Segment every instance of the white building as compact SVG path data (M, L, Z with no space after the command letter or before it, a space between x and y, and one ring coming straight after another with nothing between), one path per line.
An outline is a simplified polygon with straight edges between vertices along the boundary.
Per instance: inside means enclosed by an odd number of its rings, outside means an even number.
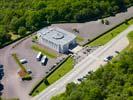
M41 30L37 32L37 34L39 38L39 42L44 45L49 47L50 48L54 49L55 50L60 53L64 53L69 51L69 49L76 45L76 36L73 34L62 29L55 27L51 28L47 28L41 29Z

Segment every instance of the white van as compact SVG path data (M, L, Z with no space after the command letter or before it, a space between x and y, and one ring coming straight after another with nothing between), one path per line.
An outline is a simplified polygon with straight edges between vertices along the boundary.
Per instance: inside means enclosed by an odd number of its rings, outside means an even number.
M42 54L43 53L39 52L36 57L37 61L40 61L42 57Z
M43 56L41 62L42 65L44 65L46 61L47 57L45 56Z

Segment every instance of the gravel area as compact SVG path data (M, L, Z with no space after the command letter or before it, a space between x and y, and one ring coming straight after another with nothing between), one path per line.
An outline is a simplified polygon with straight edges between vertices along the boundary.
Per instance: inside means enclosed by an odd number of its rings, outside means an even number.
M50 26L53 27L59 27L63 29L71 32L75 34L78 34L85 39L83 43L80 44L83 44L89 40L87 39L91 40L102 34L108 30L116 26L121 23L127 19L131 18L132 16L133 18L133 7L129 7L131 8L128 8L126 12L122 12L118 14L117 14L114 16L106 18L110 23L109 25L105 25L100 22L99 20L95 21L92 21L84 23L70 23L58 24L54 24ZM79 30L79 33L74 33L73 30L74 28Z

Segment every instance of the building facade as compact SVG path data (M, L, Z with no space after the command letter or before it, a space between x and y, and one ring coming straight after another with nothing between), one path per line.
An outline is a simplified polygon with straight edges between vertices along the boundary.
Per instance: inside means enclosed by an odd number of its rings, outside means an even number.
M70 49L76 45L76 36L73 34L57 27L52 27L54 28L46 28L42 29L39 31L37 33L39 40L40 43L44 45L49 47L50 48L55 50L60 53L65 53L69 51L69 49Z

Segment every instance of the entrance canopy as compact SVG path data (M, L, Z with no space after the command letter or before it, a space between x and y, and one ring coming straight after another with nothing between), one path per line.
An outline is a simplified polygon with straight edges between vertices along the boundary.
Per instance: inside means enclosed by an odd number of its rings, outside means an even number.
M74 48L73 49L69 49L69 51L75 54L76 53L80 51L81 49L82 51L82 47L78 45Z

